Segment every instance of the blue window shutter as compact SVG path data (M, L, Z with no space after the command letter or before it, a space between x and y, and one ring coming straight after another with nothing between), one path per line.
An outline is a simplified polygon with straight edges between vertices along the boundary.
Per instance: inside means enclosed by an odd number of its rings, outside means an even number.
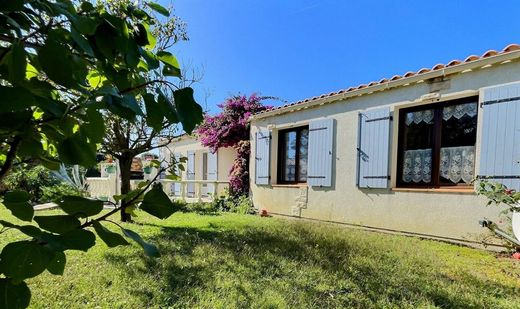
M181 194L181 184L179 183L174 183L173 186L173 191L175 196L180 196ZM182 179L182 171L175 166L175 172L179 179ZM175 153L174 155L175 161L177 164L180 162L181 154L179 153Z
M271 135L269 131L265 130L260 130L262 131L257 132L255 138L255 183L259 185L269 185L270 181L270 153Z
M520 83L516 83L505 85L485 88L483 92L482 109L482 127L481 132L479 169L478 178L486 178L492 181L500 182L511 189L520 190L520 89Z
M213 153L209 152L208 151L207 158L207 180L218 180L218 152ZM209 193L213 193L215 184L208 184L207 186L207 190Z
M186 170L187 180L195 180L195 152L193 151L188 151L187 154L187 168ZM193 183L188 183L187 186L187 192L190 198L195 196L195 184Z
M359 114L358 160L357 183L360 188L389 188L389 161L390 145L391 123L392 120L391 115L390 108L386 107L367 111Z
M308 163L307 182L309 186L313 186L330 187L332 184L332 171L333 147L334 119L329 118L327 119L323 119L311 121L309 125L308 158Z

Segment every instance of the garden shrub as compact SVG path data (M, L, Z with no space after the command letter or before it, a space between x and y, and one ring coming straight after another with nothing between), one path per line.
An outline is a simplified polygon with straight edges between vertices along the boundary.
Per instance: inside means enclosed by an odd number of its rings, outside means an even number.
M81 197L87 196L87 192L79 190L75 187L69 184L63 182L50 186L46 186L41 188L42 194L38 202L44 203L49 202L55 202L62 199L62 197L67 196L83 196Z
M82 196L86 196L86 192L80 190L69 184L63 182L58 177L54 176L50 170L45 167L40 165L35 165L37 166L21 168L14 170L8 175L6 177L4 181L6 191L11 190L23 190L29 193L32 197L32 202L44 203L55 201L66 195Z

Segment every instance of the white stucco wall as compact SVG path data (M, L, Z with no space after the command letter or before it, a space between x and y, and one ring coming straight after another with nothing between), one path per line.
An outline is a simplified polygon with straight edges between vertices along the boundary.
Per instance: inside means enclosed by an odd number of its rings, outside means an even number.
M179 153L186 158L188 151L195 151L195 180L203 180L203 153L208 153L210 150L206 147L200 144L200 142L193 137L188 136L184 136L179 138L166 146L167 150L162 152L168 159L170 155ZM229 171L236 156L236 151L232 148L223 148L218 150L217 155L217 177L219 181L229 181ZM218 185L217 193L220 194L229 186L226 183ZM181 174L182 179L186 179L186 173L185 171Z
M265 186L255 185L255 143L252 141L251 176L251 192L255 207L279 214L354 224L463 240L474 240L485 231L478 225L478 221L484 217L497 221L500 209L496 207L487 207L484 198L477 196L473 193L459 193L440 191L398 191L394 189L397 170L397 142L398 112L400 108L469 96L477 95L482 87L520 81L520 63L515 61L495 65L481 69L446 77L449 81L446 89L439 91L441 98L418 102L420 97L430 92L430 83L423 82L352 98L342 101L274 116L252 120L251 140L260 129L270 129L272 133L271 154L271 185ZM332 186L327 188L309 187L305 185L276 185L278 130L307 124L312 120L323 117L335 118L336 122L334 142ZM394 114L391 156L391 185L393 189L359 189L356 184L358 129L358 113L367 109L389 105ZM478 166L479 134L477 133L477 144L476 169Z

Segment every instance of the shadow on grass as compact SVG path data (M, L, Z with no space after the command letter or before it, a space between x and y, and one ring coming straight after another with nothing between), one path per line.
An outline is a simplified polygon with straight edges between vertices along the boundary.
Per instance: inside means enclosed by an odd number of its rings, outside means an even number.
M160 284L162 291L149 290L146 286L132 287L132 291L146 304L152 306L196 306L204 303L203 307L220 301L232 307L265 307L270 298L281 298L274 304L292 307L360 307L383 306L413 307L419 305L433 305L445 308L462 307L497 307L501 300L509 301L517 298L519 290L497 282L491 281L461 269L450 270L444 269L444 261L437 260L433 252L417 253L419 241L413 239L412 244L406 244L407 239L391 242L383 236L363 234L359 232L341 233L336 229L326 228L322 231L321 226L288 222L273 227L251 226L236 228L213 223L204 228L169 227L154 225L161 229L161 234L149 240L159 245L162 255L158 260L142 257L144 266L128 270L132 276L152 275ZM123 264L127 261L116 254L109 254L105 257L116 266Z

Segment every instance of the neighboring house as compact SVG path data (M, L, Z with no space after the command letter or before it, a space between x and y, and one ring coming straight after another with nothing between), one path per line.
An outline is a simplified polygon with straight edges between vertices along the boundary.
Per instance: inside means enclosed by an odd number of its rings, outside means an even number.
M260 113L251 117L251 192L255 207L276 214L337 222L390 231L397 231L452 240L470 241L483 232L477 221L485 217L497 221L500 208L486 206L486 200L474 193L473 178L478 177L499 181L514 189L520 189L520 65L520 45L509 45L501 52L489 51L481 56L471 56L462 61L454 60L445 65L439 64L430 69L425 69L308 99Z
M236 156L236 151L231 148L223 148L214 153L204 146L193 136L184 134L176 138L169 144L161 149L161 154L162 160L179 162L182 157L187 158L184 164L184 171L179 170L181 181L173 181L166 185L164 189L173 197L183 198L188 200L192 199L199 200L203 198L210 199L216 194L223 194L228 185L229 179L229 172ZM167 182L164 178L163 182Z

